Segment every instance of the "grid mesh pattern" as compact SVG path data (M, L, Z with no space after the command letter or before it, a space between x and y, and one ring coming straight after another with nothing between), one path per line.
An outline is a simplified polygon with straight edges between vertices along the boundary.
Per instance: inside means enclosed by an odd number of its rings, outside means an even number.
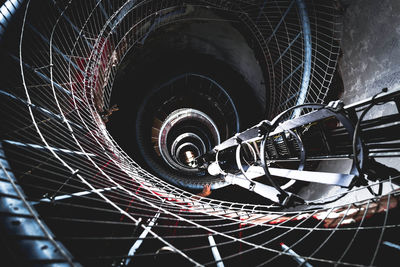
M399 254L395 238L398 231L398 193L392 183L397 177L387 181L386 195L357 202L351 199L325 207L315 207L311 210L283 211L273 205L257 205L204 198L177 188L148 173L129 158L108 133L98 113L108 108L114 76L127 51L144 42L148 35L165 25L193 19L209 19L196 16L189 7L208 8L230 13L241 23L245 23L259 42L270 94L270 114L275 114L296 103L304 77L305 59L303 19L297 1L129 1L108 0L102 1L26 1L2 44L2 65L6 67L1 75L1 140L2 144L1 183L15 185L7 194L2 191L1 200L14 201L24 200L31 208L26 214L12 215L16 220L31 219L36 222L45 222L49 228L44 236L38 234L9 232L10 239L50 241L61 253L48 258L33 257L26 259L30 263L62 262L98 266L142 264L172 260L177 264L181 262L193 265L235 265L239 264L264 265L338 264L356 266L381 264L386 255ZM336 12L329 1L306 1L311 38L311 65L306 102L321 102L325 97L336 65L339 49L336 38ZM15 195L10 192L21 186L25 195ZM46 252L50 245L40 249Z

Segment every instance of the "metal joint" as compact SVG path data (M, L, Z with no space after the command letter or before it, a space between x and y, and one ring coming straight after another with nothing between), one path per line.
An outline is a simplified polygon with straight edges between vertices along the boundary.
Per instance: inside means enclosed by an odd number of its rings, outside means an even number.
M262 121L259 126L258 129L258 137L260 137L266 135L269 131L271 127L269 126L271 125L266 122L268 121Z
M333 101L329 102L327 106L325 107L328 109L329 109L334 112L339 112L343 110L344 108L344 102L341 100L335 100L337 101Z

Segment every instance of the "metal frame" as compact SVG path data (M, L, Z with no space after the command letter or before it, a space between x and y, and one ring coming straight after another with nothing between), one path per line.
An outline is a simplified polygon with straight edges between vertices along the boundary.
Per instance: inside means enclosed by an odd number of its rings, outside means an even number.
M314 183L321 183L350 189L355 186L367 184L368 174L372 167L374 173L384 172L372 164L377 153L369 153L368 146L373 141L374 149L383 150L383 156L394 157L398 156L400 149L399 145L386 151L388 147L387 142L393 141L391 137L381 136L378 143L362 133L372 128L381 131L390 131L393 126L397 128L400 123L399 111L400 91L390 93L378 94L373 97L357 103L346 106L340 101L332 101L328 105L314 104L304 104L289 109L281 113L271 121L262 121L257 125L229 139L217 146L210 152L198 158L197 163L200 168L208 167L215 162L218 166L221 166L216 155L220 153L233 154L236 147L236 161L241 174L236 174L222 167L218 173L213 170L213 175L223 175L228 183L238 185L256 193L278 204L285 206L297 203L302 204L307 203L307 200L303 200L289 191L282 188L278 183L276 179L280 177ZM325 133L321 134L322 144L327 147L327 155L318 155L307 151L306 147L314 142L301 139L300 133L302 129L306 131L314 124L320 123L333 118L339 123L334 130L339 130L341 135L347 136L347 143L351 148L348 153L332 154L330 147L335 147L334 143L330 145ZM310 154L313 160L336 159L348 158L354 160L349 174L320 172L303 170ZM374 119L362 121L365 114L376 104L386 104L390 102L395 102L398 109L397 113L384 120ZM251 142L259 145L259 161L252 166L247 166L247 172L240 163L240 148L243 143ZM277 160L281 162L298 161L299 165L298 170L268 167L269 163ZM314 109L299 117L280 122L287 113L303 109ZM291 155L288 141L285 136L286 132L293 137L292 144L297 143L297 155ZM290 156L276 152L275 146L283 145ZM262 176L266 176L269 185L250 180ZM277 144L277 137L281 137L283 144ZM269 154L274 154L274 158L267 158ZM368 180L377 180L376 175ZM357 112L364 111L358 118ZM267 142L273 145L267 148ZM325 131L320 126L319 131ZM384 165L378 165L385 169ZM395 141L399 141L398 137Z

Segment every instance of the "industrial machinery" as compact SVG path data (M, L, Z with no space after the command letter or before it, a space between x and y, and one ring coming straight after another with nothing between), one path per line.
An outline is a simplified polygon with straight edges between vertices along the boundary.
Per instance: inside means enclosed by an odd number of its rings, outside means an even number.
M345 192L331 199L326 195L324 200L315 201L303 199L285 190L291 186L296 180L313 183L321 183L351 189L357 186L366 185L371 194L379 197L382 193L382 182L386 181L399 175L399 171L377 162L374 158L385 157L395 157L399 156L397 129L399 123L400 91L388 93L386 87L382 96L376 95L369 99L346 106L340 101L333 101L326 105L320 104L304 104L290 108L277 116L271 121L262 121L257 125L225 141L217 146L211 151L193 160L193 166L207 168L209 173L215 175L224 175L226 183L239 185L264 197L273 202L284 206L298 204L312 205L333 202L344 196ZM345 158L353 159L348 174L312 171L305 170L308 161L335 160ZM394 102L398 112L382 117L363 120L367 113L376 105L383 105ZM292 113L297 109L308 109L307 113L301 116L284 120L287 115ZM368 185L368 181L379 182L379 193L375 193ZM278 165L294 161L297 169L288 169ZM263 184L250 180L259 177L263 177L269 185ZM281 185L277 181L278 177L287 181ZM280 167L272 167L275 163ZM247 154L242 150L247 150Z

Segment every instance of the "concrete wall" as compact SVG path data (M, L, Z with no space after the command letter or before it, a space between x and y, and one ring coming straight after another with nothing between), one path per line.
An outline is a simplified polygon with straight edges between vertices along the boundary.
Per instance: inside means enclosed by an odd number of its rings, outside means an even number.
M345 0L341 1L344 12L341 46L343 54L339 62L339 66L344 86L343 101L347 104L370 97L379 92L385 87L391 90L400 89L400 0ZM303 197L314 199L324 195L342 192L343 189L331 187L319 184L302 189L300 193ZM349 172L352 162L347 160L342 162L322 162L317 170L324 171L330 171ZM397 109L394 105L375 106L366 117L377 116L390 114ZM349 194L340 201L343 203L365 199L372 195L365 189L353 194ZM395 168L400 168L400 158L385 159L381 157L378 161ZM391 187L387 183L384 187L385 192L392 191Z
M396 0L353 0L349 1L343 1L345 6L345 14L343 24L343 34L341 44L343 55L340 61L340 66L345 89L343 98L346 103L363 99L369 97L378 92L384 87L388 87L390 90L400 86L400 1Z
M387 87L389 91L400 90L400 0L347 0L342 2L345 8L343 26L343 34L341 44L343 55L339 63L344 85L344 93L342 98L346 104L370 97L379 92L382 88ZM390 114L397 110L395 104L391 103L390 105L379 106L375 106L365 118L376 117ZM400 158L393 158L391 159L379 159L379 161L385 164L396 168L400 168Z

